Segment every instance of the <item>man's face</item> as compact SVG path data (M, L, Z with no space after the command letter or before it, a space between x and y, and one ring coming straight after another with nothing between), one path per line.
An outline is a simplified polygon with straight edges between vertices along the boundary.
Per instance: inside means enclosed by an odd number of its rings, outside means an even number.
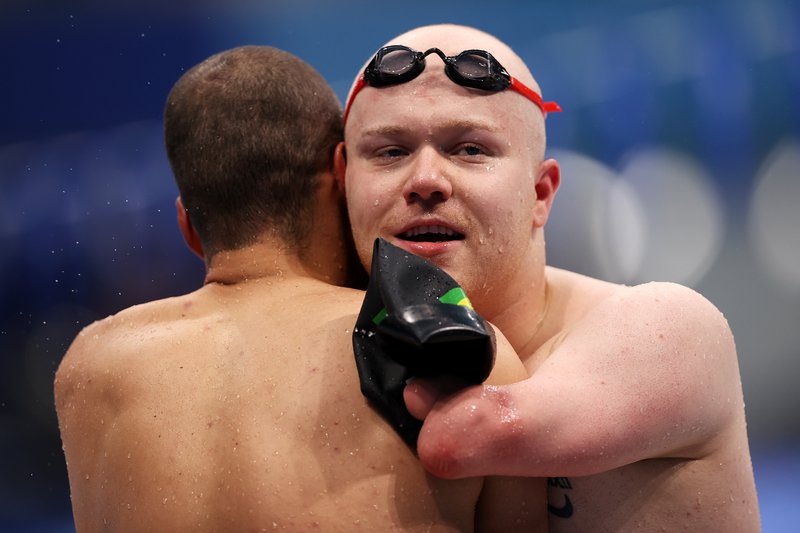
M540 170L543 136L535 134L542 120L539 110L523 97L510 91L491 94L460 87L446 77L440 59L429 58L424 73L408 83L381 89L367 88L360 94L347 123L346 195L353 233L360 259L369 269L374 238L379 236L406 250L429 259L450 273L475 301L496 288L512 283L524 260L529 259L536 195L534 187Z

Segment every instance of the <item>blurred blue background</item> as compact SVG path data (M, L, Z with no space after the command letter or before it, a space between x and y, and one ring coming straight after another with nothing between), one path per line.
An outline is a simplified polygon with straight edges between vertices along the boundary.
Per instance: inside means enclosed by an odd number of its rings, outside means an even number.
M52 398L53 373L72 339L87 323L135 304L192 290L200 285L204 268L183 246L174 217L175 188L164 154L160 119L167 92L184 71L213 53L242 44L268 44L294 52L319 70L343 99L360 65L387 39L416 25L438 22L466 23L487 30L511 45L527 61L548 99L558 100L566 112L548 117L549 152L563 163L563 182L547 232L549 259L554 264L623 283L668 279L690 285L711 299L727 316L737 340L764 531L793 531L799 521L800 435L800 236L800 5L790 0L624 1L457 2L279 1L187 2L59 2L11 0L0 4L0 407L0 531L72 531L69 491Z

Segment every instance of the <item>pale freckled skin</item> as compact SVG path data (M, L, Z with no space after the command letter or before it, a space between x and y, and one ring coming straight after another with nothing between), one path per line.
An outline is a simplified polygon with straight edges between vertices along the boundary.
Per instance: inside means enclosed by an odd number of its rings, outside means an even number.
M378 234L403 246L402 227L427 215L426 208L457 228L465 237L429 256L463 285L476 308L506 335L531 374L526 381L496 388L473 387L452 395L438 389L435 383L421 382L406 390L406 403L415 415L426 420L419 441L419 458L430 472L449 479L488 474L549 478L550 531L625 531L632 530L759 531L758 504L750 459L736 350L730 328L718 310L699 294L668 282L623 287L545 266L544 228L560 176L556 162L544 159L545 136L541 114L532 113L528 102L509 93L477 96L443 76L439 58L432 58L419 78L387 89L365 88L354 101L345 134L348 157L344 178L354 236L362 261L366 261L371 238ZM535 85L517 56L493 37L465 28L444 25L417 29L391 41L420 51L436 46L449 55L470 48L490 50L513 76ZM459 141L481 139L480 159L470 166L448 142L453 130L444 130L455 115L463 122ZM379 167L374 156L386 144L400 148L389 164ZM400 130L372 144L364 133L376 126ZM369 209L372 197L381 197L381 210Z

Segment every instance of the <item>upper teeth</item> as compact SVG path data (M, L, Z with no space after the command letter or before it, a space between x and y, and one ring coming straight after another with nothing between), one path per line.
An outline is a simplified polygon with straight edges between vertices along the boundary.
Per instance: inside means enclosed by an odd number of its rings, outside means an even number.
M423 226L419 226L412 228L405 232L407 236L411 237L423 234L433 233L434 234L441 234L449 236L455 235L454 231L446 227L438 225L425 225Z

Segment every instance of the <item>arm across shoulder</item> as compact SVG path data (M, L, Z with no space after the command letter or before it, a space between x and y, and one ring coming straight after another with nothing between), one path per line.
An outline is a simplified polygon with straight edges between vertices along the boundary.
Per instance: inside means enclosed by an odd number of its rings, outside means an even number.
M493 389L470 390L437 407L426 421L420 441L420 457L446 470L448 476L500 473L507 475L591 475L642 460L661 457L701 458L720 442L716 437L743 420L743 403L733 336L722 314L701 295L685 287L667 283L652 283L613 291L568 328L561 341L527 380ZM498 415L501 404L518 414L519 431L508 432L504 418ZM468 443L455 438L462 424L470 426L477 437ZM475 405L468 416L462 413L464 401Z

